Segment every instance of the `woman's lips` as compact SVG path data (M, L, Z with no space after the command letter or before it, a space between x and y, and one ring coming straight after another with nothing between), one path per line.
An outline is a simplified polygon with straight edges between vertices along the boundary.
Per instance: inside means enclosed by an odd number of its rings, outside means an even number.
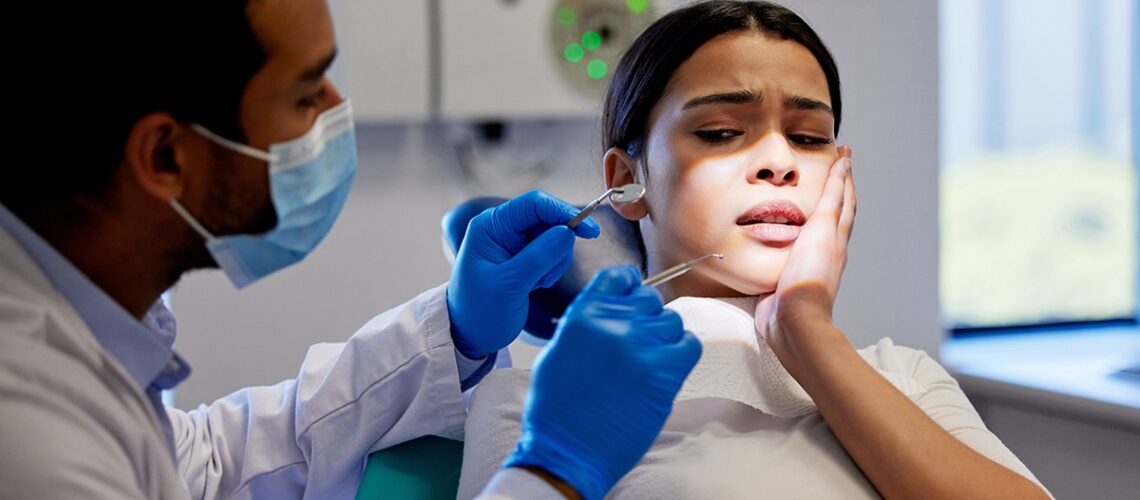
M798 206L787 200L771 200L755 205L737 219L737 224L755 239L769 246L785 246L791 244L797 239L803 224L806 218Z
M801 227L792 225L768 223L755 223L742 226L749 235L763 243L770 246L785 246L794 242L798 237Z

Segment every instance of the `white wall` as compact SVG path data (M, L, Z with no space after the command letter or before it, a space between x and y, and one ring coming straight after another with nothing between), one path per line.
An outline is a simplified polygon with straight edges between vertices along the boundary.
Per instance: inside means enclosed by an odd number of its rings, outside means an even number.
M190 274L178 287L172 301L179 321L178 349L194 368L194 375L176 391L176 403L183 408L207 402L243 386L273 383L294 375L310 343L343 340L370 317L446 280L449 271L440 249L439 217L456 202L487 190L463 185L461 173L453 165L442 125L363 127L359 132L361 170L345 211L325 243L307 261L238 293L219 272ZM857 345L866 345L883 336L934 353L941 340L937 302L937 4L935 0L897 1L802 0L789 3L817 29L839 61L845 101L841 142L853 144L860 209L848 267L836 313L837 321ZM520 153L522 163L546 155L557 174L541 186L570 201L583 203L601 186L597 166L600 154L595 122L527 125L525 142L540 149ZM534 349L518 349L515 355L525 364ZM523 188L511 185L494 194L515 195Z

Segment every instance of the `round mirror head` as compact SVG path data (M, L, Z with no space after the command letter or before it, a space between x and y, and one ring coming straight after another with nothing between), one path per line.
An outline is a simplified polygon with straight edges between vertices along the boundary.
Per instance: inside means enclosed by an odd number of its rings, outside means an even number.
M611 202L615 204L626 204L638 201L644 197L645 189L641 184L632 183L619 187L610 197Z

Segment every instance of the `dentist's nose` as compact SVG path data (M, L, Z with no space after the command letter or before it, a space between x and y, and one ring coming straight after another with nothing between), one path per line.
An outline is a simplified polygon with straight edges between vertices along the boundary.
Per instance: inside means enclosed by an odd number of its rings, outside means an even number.
M795 156L786 137L778 133L770 133L759 141L756 145L756 159L751 172L749 183L767 183L778 186L789 185L797 185L799 178L798 169L796 165Z

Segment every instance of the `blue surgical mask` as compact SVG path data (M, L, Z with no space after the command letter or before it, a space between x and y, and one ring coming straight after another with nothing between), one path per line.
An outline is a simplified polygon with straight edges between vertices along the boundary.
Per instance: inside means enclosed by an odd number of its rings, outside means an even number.
M244 234L216 236L208 231L175 200L171 200L171 206L188 224L206 240L207 247L214 259L236 287L240 289L276 271L298 262L310 253L329 232L344 204L357 167L357 157L352 113L349 101L345 101L322 113L308 132L296 139L271 145L268 153L221 137L198 124L190 125L193 129L213 142L239 153L268 162L271 194L278 221L276 227L266 233L255 235Z

